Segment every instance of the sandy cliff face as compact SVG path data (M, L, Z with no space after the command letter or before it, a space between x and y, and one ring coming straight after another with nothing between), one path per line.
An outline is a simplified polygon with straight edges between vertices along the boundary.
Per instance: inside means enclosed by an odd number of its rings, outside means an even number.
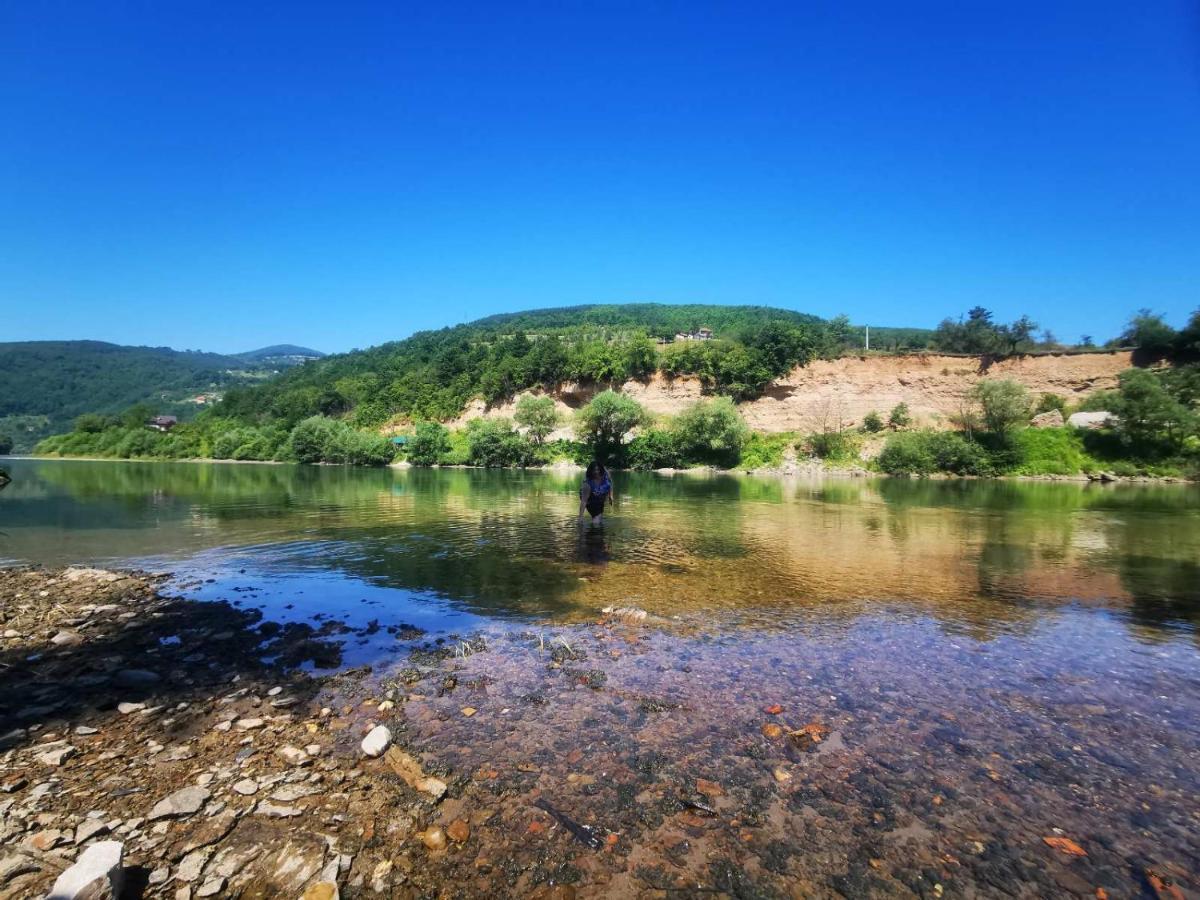
M848 357L813 362L771 385L761 398L739 405L748 426L759 432L808 431L858 425L866 414L874 410L884 416L898 403L905 402L917 423L937 426L962 409L970 389L982 378L1006 378L1020 382L1033 394L1056 393L1076 402L1094 391L1115 388L1118 374L1132 366L1130 351L1091 354L1031 356L986 363L979 358L924 354L897 356ZM619 389L657 415L675 415L704 396L699 380L692 377L669 379L657 374L646 382L629 381ZM602 389L592 385L566 384L552 395L564 420ZM515 401L489 407L475 400L450 427L460 427L475 417L512 417Z

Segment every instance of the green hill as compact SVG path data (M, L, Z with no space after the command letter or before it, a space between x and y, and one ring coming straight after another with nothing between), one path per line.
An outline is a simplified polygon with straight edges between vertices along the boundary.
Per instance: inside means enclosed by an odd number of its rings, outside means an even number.
M481 396L491 403L533 386L551 387L565 381L619 382L661 371L669 375L696 374L715 392L741 399L754 396L776 377L815 357L836 355L862 346L864 330L841 318L829 320L789 310L758 306L632 304L580 306L503 314L316 361L252 388L230 390L215 413L248 423L290 426L311 415L348 416L354 424L370 428L397 417L444 419L456 416L472 398ZM872 329L872 348L895 349L924 347L933 333L925 329ZM701 329L711 329L713 339L663 342Z
M28 451L44 435L65 430L76 416L85 413L117 413L139 403L151 403L155 411L184 418L194 415L201 407L192 401L198 395L265 379L291 362L283 362L283 357L316 352L282 345L235 356L178 350L165 347L131 347L96 341L0 342L0 431L14 438L14 452Z

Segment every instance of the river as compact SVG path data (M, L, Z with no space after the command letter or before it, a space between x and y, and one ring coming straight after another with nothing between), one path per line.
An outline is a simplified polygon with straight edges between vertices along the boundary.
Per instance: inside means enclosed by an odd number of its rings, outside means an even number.
M1200 866L1200 651L1200 492L1192 485L1093 485L996 481L806 480L696 475L617 474L618 507L601 529L575 522L577 476L550 472L385 470L257 465L12 460L13 483L0 494L0 562L128 567L174 572L173 589L187 596L259 607L268 619L349 624L344 663L386 672L404 665L401 624L450 641L482 635L492 650L459 661L459 682L474 676L487 682L473 719L414 716L410 727L442 745L461 772L516 757L558 761L556 788L638 837L642 854L577 867L612 893L669 888L696 866L730 895L975 895L1134 894L1162 876L1188 886ZM553 634L585 662L569 681L529 659ZM647 621L600 637L586 630L610 605L645 610ZM671 807L694 783L721 786L705 795L718 816ZM774 739L775 723L787 734L811 724L820 741Z

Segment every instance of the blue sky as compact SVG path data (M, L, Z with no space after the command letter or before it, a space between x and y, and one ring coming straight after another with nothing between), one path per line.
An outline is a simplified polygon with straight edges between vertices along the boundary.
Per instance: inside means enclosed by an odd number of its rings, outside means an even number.
M1192 2L700 3L365 3L59 2L6 3L0 13L0 290L5 340L85 338L228 351L284 341L341 351L500 311L580 303L635 301L765 303L880 325L929 325L981 303L1006 320L1027 312L1063 339L1111 337L1137 307L1149 306L1179 325L1200 302L1200 19Z

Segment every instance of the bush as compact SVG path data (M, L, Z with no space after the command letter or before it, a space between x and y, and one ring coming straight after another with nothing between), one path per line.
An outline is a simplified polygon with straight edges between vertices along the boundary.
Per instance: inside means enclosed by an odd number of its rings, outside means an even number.
M439 424L431 422L417 423L413 436L408 442L406 448L406 458L412 464L418 466L430 466L438 464L451 449L448 429Z
M1158 450L1178 450L1185 438L1196 429L1196 415L1169 392L1161 378L1146 369L1130 369L1119 375L1119 388L1111 411L1118 417L1118 430L1130 445L1142 452Z
M870 433L878 433L882 431L884 427L883 421L879 414L875 411L869 411L863 418L862 427L865 432Z
M577 431L579 438L596 458L613 465L624 462L624 444L627 436L647 419L645 411L637 402L628 396L608 390L599 394L578 412Z
M518 400L514 415L516 424L526 429L527 436L537 445L543 444L547 436L553 432L558 423L559 417L553 398L546 396L536 397L530 394L525 394Z
M1041 428L1023 430L1014 437L1020 448L1022 460L1016 470L1019 474L1034 475L1067 475L1093 471L1097 466L1094 460L1085 452L1083 439L1077 430L1069 428Z
M752 432L748 437L743 446L739 467L748 470L782 467L787 447L795 441L793 433L783 433L766 435Z
M1035 415L1055 410L1057 410L1061 413L1065 420L1068 415L1068 403L1066 399L1060 395L1053 393L1042 393L1039 397L1036 405L1033 411Z
M672 433L660 430L649 430L634 438L628 446L626 454L627 463L630 468L644 470L679 467L682 462L675 437Z
M859 460L859 448L860 442L858 436L852 432L846 431L838 432L824 432L810 434L803 443L803 449L812 455L826 461L839 462L850 462Z
M477 419L470 422L467 429L468 460L471 465L495 468L500 467L525 467L537 462L533 446L529 440L514 430L511 421L504 419Z
M989 432L999 435L1006 434L1029 423L1031 412L1031 405L1028 391L1020 384L1011 380L984 380L977 383L971 391L969 396L979 407L984 428Z
M323 416L317 415L305 419L296 425L291 432L289 439L290 454L297 462L312 464L324 461L328 450L335 441L336 421ZM221 435L214 445L214 454L219 453L218 446L225 436Z
M900 430L908 427L912 424L912 420L908 405L902 401L892 409L889 415L888 426L895 430Z
M995 475L995 468L986 450L977 443L956 432L919 431L891 435L877 461L879 468L886 473L896 475L926 475L941 472L963 475Z
M708 463L721 466L733 466L737 464L748 430L730 398L721 397L714 400L698 402L687 409L676 418L671 429L675 446L680 457L687 462Z
M321 416L312 416L297 424L290 434L287 442L289 456L302 463L315 463L322 462L355 465L386 465L394 459L395 448L389 439L377 434L358 431L344 422ZM266 435L241 432L234 438L245 441L234 451L234 458L267 458L272 449Z

